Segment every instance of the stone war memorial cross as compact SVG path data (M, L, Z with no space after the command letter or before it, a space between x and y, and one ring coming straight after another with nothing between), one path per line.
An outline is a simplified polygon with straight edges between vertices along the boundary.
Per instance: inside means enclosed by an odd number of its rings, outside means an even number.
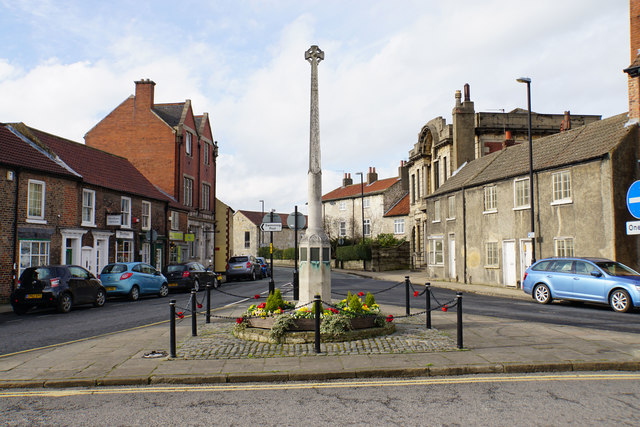
M323 301L331 302L331 266L330 241L323 228L321 217L322 178L319 127L318 78L318 63L324 59L324 52L314 45L305 52L305 58L311 65L310 135L309 154L308 187L308 225L307 230L300 243L299 271L300 288L298 306L304 305L313 301L315 295L319 295Z

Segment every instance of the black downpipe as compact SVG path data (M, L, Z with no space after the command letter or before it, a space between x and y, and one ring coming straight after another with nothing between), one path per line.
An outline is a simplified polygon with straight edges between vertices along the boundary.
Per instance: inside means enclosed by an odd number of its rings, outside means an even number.
M13 234L12 273L12 285L11 283L12 290L15 290L16 284L18 267L17 262L17 256L18 236L17 238L18 230L18 221L19 199L20 169L17 169L15 175L15 185L16 187L15 192L14 219L13 230Z
M464 283L467 284L467 237L466 214L466 196L465 189L466 188L462 187L463 205L463 237L464 255L463 259L464 269Z

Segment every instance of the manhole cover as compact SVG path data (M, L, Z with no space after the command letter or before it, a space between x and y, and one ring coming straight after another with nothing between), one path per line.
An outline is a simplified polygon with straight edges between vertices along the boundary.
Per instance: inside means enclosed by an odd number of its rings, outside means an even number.
M142 357L145 358L159 358L168 356L166 351L157 351L155 350L144 354Z

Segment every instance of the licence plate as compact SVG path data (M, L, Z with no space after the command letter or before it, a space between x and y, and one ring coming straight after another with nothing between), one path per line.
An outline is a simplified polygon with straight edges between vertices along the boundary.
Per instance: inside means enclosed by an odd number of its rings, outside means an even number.
M179 285L176 283L169 283L168 286L171 287L176 287Z
M27 294L25 298L28 299L40 299L42 298L42 294Z
M106 287L106 290L109 291L114 291L118 288L114 287Z
M244 267L240 266L234 266L233 269L241 269Z

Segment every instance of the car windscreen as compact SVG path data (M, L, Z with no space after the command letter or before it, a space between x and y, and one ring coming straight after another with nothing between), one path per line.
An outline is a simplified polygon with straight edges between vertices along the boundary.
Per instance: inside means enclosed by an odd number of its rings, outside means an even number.
M246 262L248 261L248 257L246 256L240 256L238 257L234 257L230 258L229 263L237 263Z
M166 271L167 273L178 272L182 272L186 270L186 266L184 265L169 265L166 267Z
M102 270L101 274L113 274L122 273L126 271L127 271L127 266L123 264L110 264L106 266Z
M606 272L608 274L614 276L636 276L640 275L639 273L624 265L620 263L611 261L603 261L599 262L596 262L596 265Z

